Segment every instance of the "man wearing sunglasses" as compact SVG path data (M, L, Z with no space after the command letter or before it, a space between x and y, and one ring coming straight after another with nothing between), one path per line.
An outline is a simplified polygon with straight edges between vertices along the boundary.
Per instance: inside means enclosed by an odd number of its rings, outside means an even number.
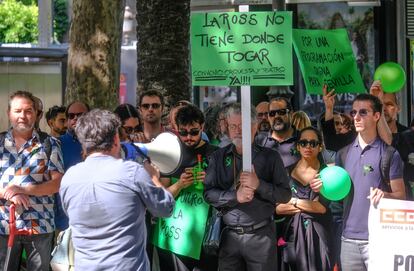
M71 167L77 164L83 160L82 153L82 147L75 133L75 129L77 124L78 119L85 113L89 112L89 105L85 103L78 101L74 101L67 106L66 110L67 126L67 130L65 134L60 137L62 151L64 164L65 172ZM68 226L68 219L62 208L61 203L60 197L56 193L57 210L55 220L56 226L58 230L65 230Z
M354 100L350 114L354 121L357 137L351 144L340 150L336 157L336 164L346 169L350 176L353 185L352 190L344 200L343 225L341 248L341 260L342 270L367 270L369 257L368 248L368 215L370 206L370 202L375 206L378 204L381 198L405 199L405 189L402 174L402 162L399 154L381 139L377 131L377 125L381 118L382 110L382 103L376 96L369 94L359 94ZM383 164L381 160L390 149L391 155L389 160L388 171L383 173ZM311 186L314 191L319 192L322 182L317 179L311 182Z
M155 90L149 90L142 93L139 100L139 110L142 118L143 124L143 132L147 142L149 142L156 137L165 130L161 123L161 119L164 107L164 98L161 93Z
M278 97L271 100L269 106L268 119L272 129L268 132L261 132L256 135L255 142L261 146L271 148L278 151L282 158L284 165L286 168L293 164L299 160L299 156L296 151L295 143L297 139L298 133L292 125L292 117L293 109L289 100L283 97Z
M204 171L207 166L208 158L217 148L202 139L202 133L204 126L205 119L201 110L194 105L188 104L179 108L175 116L175 120L178 136L182 144L182 150L183 156L181 164L177 171L169 176L164 176L161 180L163 184L174 196L177 202L183 197L198 194L202 200L202 192L205 173ZM163 249L158 249L160 260L160 271L175 270L217 270L217 259L208 257L202 250L200 261L189 257L179 255ZM195 242L202 240L203 236L196 236L197 230L193 228L191 230L187 227L186 231L182 230L181 234L192 234L191 238ZM194 167L201 165L201 172L194 171ZM159 221L157 228L163 223ZM197 205L190 208L198 208ZM172 268L176 265L176 269ZM170 220L175 218L169 218Z

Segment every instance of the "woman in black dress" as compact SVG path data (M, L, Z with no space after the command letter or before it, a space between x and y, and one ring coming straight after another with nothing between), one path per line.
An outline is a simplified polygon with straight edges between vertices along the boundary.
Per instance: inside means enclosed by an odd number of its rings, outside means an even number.
M279 240L278 245L282 247L282 258L283 262L282 270L319 271L332 270L333 265L331 257L332 253L331 248L331 236L330 231L332 219L329 212L328 201L320 195L312 191L309 185L312 180L318 177L319 172L325 167L324 163L318 159L320 153L323 149L323 145L321 133L313 127L307 127L300 131L296 147L301 156L300 160L289 168L290 182L292 193L292 198L289 203L277 205L276 210L277 214L286 216L283 235L282 239Z

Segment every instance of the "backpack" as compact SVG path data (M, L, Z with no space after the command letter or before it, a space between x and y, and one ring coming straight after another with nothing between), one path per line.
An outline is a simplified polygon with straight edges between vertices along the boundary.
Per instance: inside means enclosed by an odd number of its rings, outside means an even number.
M38 131L40 142L43 146L48 160L50 159L50 156L52 151L51 140L50 142L51 135L50 137L47 133L40 131ZM4 146L6 134L7 134L7 131L5 131L0 133L0 147L3 146Z
M389 145L386 145L385 152L382 152L382 154L380 163L380 172L382 179L386 185L389 190L390 191L391 191L390 182L390 174L391 161L394 154L396 150L395 148ZM344 161L346 160L349 150L352 145L351 143L338 151L338 155L340 159L341 166L343 167L344 165Z

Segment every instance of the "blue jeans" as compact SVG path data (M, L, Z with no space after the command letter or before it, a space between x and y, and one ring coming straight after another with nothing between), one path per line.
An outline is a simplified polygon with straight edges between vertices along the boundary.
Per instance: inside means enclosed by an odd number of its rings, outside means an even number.
M27 254L27 271L48 271L51 257L51 251L54 233L47 233L45 234L37 234L30 236L19 235L15 236L14 243L11 251L8 269L9 271L19 270L20 261L22 253L23 247ZM9 235L0 235L0 270L3 270L7 254L7 244Z
M368 262L369 258L368 247L368 240L361 240L349 239L342 237L341 248L341 266L343 271L364 271L368 270Z

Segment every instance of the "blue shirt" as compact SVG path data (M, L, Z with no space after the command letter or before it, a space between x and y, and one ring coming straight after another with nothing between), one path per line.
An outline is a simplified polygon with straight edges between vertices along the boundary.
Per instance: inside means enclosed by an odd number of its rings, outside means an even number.
M386 184L381 176L381 158L387 144L378 138L362 150L357 137L352 144L347 155L343 166L350 175L353 185L352 190L344 201L344 221L343 236L346 238L364 240L368 240L368 216L370 205L370 200L366 198L370 195L370 187L384 189ZM392 157L390 169L390 180L402 178L402 161L397 150ZM339 162L339 156L337 156L337 165Z
M82 161L82 147L76 136L72 132L68 130L65 134L60 137L62 152L63 154L64 166L65 172L72 166ZM64 230L68 228L68 219L63 210L61 200L58 193L55 197L56 205L56 209L55 222L57 230Z
M59 138L61 142L61 146L63 155L65 171L69 169L72 166L82 161L82 148L81 144L76 137L72 132L68 130L66 133Z
M103 155L101 156L89 157L84 161L72 167L67 171L62 180L60 190L63 206L69 218L75 252L75 266L77 270L150 270L149 262L146 253L146 238L145 213L147 208L155 216L170 216L174 206L173 196L165 189L155 186L145 169L137 163L114 158L110 156Z

